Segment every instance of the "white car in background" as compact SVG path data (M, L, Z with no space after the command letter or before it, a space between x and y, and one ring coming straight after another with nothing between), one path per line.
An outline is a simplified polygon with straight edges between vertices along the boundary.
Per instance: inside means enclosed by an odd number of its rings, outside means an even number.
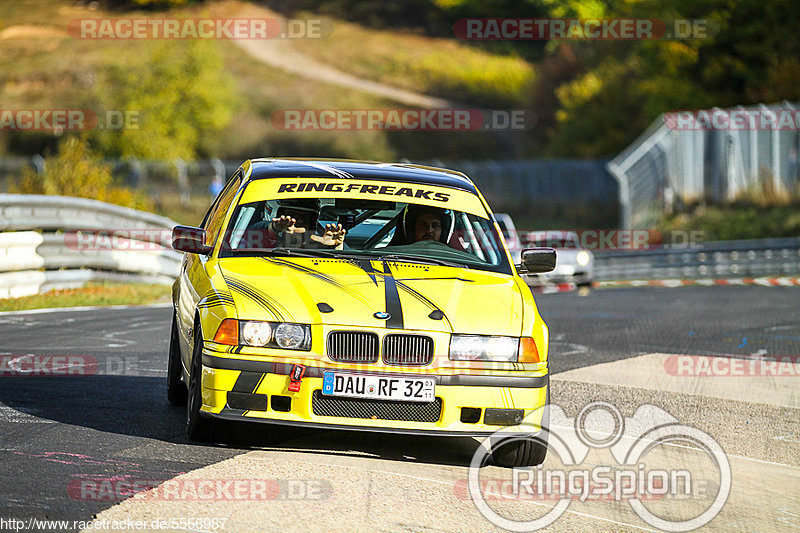
M495 218L506 241L514 264L516 265L521 264L521 258L522 244L518 232L515 227L513 220L509 214L503 213L495 213Z
M573 282L579 287L590 287L594 278L593 266L594 257L591 251L582 247L577 233L569 231L548 230L546 231L533 231L526 234L524 248L539 247L550 247L556 249L557 253L556 267L553 271L545 274L526 275L525 279L531 285L543 285L551 283L558 283Z

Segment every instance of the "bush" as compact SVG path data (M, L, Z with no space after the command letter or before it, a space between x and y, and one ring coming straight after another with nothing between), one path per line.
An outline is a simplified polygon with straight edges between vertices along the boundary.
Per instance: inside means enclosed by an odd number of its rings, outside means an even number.
M689 207L685 212L665 217L658 228L665 232L678 230L687 231L702 231L704 240L708 241L792 237L800 237L800 200L795 199L781 205L768 205L761 201L738 200L732 204L709 206L701 204Z
M40 174L28 167L24 170L19 181L13 179L8 190L13 193L59 195L94 199L118 205L144 210L152 210L150 200L141 194L115 184L109 166L102 163L91 154L85 139L73 136L65 138L60 144L58 155L45 157L45 171Z

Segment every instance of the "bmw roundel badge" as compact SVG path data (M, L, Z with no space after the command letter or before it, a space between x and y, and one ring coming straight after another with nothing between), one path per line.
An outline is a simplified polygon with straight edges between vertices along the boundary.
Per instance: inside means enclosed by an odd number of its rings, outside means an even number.
M375 312L373 316L378 319L382 320L386 320L390 318L391 316L389 313L385 312Z

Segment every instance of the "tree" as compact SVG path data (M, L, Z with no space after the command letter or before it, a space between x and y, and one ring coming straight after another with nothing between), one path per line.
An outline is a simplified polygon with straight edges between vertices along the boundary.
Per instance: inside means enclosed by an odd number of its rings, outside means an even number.
M213 42L196 40L178 41L173 40L152 45L150 53L139 54L139 59L122 67L113 67L100 91L101 98L107 102L107 108L124 111L127 115L139 119L118 130L96 130L93 139L105 154L112 157L174 160L175 158L194 159L211 136L225 127L231 120L236 103L235 86L224 74L223 62Z

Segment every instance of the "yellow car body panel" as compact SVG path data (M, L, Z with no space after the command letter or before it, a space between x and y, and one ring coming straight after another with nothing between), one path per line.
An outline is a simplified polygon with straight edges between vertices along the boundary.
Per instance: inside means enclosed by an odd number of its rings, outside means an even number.
M173 289L184 378L188 382L193 364L194 331L202 335L202 415L218 418L337 428L461 435L484 435L500 429L530 433L541 422L541 408L548 402L548 329L539 314L530 289L512 266L508 272L375 258L356 261L331 257L297 257L286 255L221 256L221 233L208 256L186 254L181 274ZM248 161L236 172L241 184L229 192L230 204L214 223L227 229L236 205L277 196L283 184L286 197L333 197L404 201L404 197L424 189L417 203L438 206L445 197L449 207L488 219L491 212L480 193L424 182L414 183L354 177L282 177L250 179L258 163ZM384 415L335 416L314 412L320 394L325 371L374 375L434 377L439 412L425 420L384 419ZM351 363L333 360L328 354L327 338L331 332L374 333L381 347L387 334L421 334L433 340L433 355L428 365L420 366L387 364L382 356L372 363ZM215 343L215 334L225 319L279 322L310 325L312 347L308 351ZM449 357L451 334L531 337L539 354L537 362L452 361ZM487 410L515 410L527 417L525 427L512 423L486 423ZM306 371L298 391L289 390L291 369L302 364ZM389 308L388 295L395 293L393 305L402 314L391 321L376 317ZM286 184L319 183L323 190L301 191ZM511 259L498 227L494 223L507 264ZM464 408L481 410L478 420L464 417ZM327 304L332 310L323 313L319 304ZM361 193L364 184L377 187ZM430 318L437 309L442 317ZM400 197L391 197L405 188Z

